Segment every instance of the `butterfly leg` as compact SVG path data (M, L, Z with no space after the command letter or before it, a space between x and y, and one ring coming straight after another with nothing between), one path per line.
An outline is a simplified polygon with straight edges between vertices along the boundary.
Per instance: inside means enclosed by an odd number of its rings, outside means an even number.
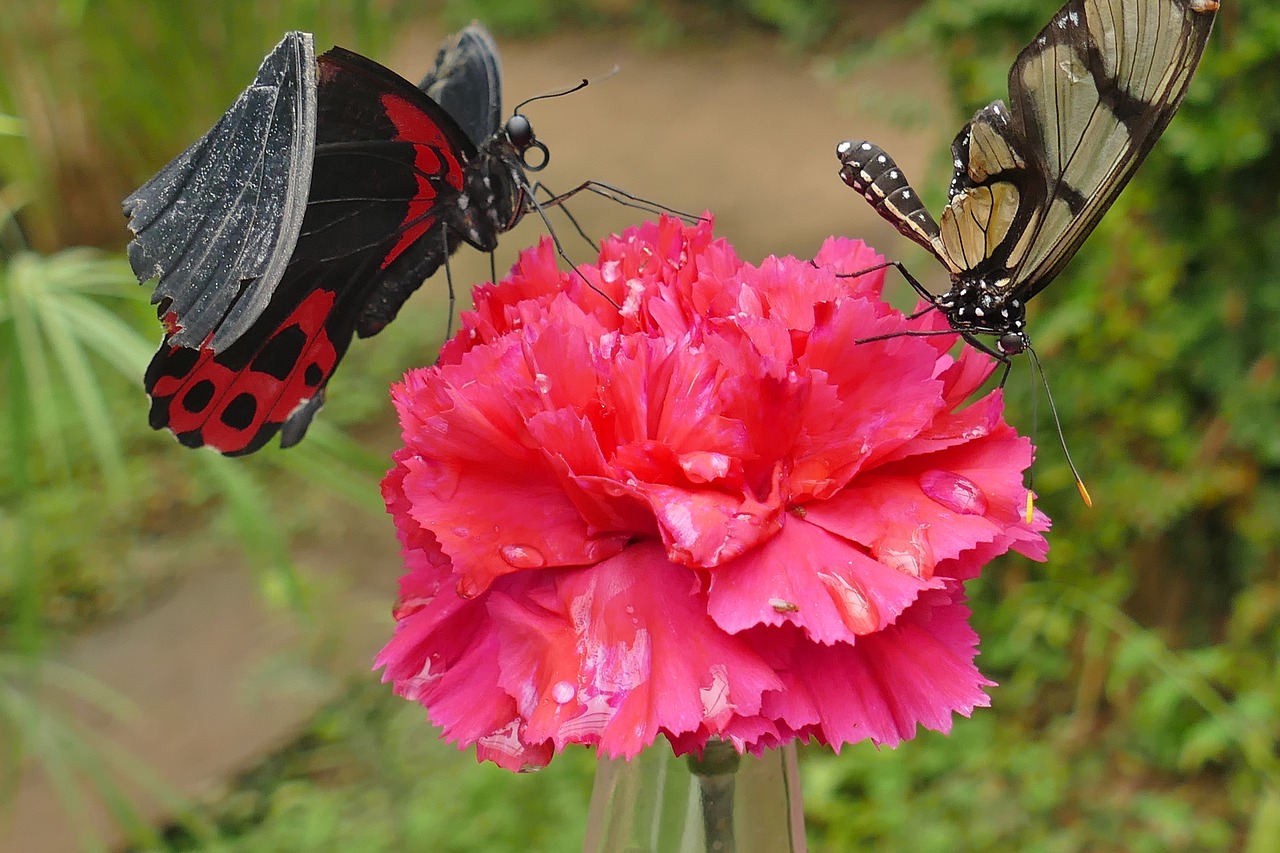
M620 309L619 305L587 279L568 255L561 242L546 212L546 208L552 201L561 206L565 196L556 196L546 205L538 201L531 188L527 186L524 194L526 203L537 213L542 220L552 241L558 255L583 282L590 289L602 297L616 309Z
M884 265L894 267L903 277L914 290L924 299L930 303L930 307L936 307L936 297L923 286L906 268L901 262L895 261L889 261Z
M656 215L664 213L675 216L690 224L703 221L703 217L690 214L635 195L612 185L593 180L588 180L562 194L553 197L544 204L549 207L562 205L564 201L583 191L588 191L626 207L632 208Z
M444 228L440 232L443 245L443 264L445 271L448 299L448 306L446 332L444 339L446 341L450 340L452 336L455 309L456 295L452 279L449 248L447 235ZM490 255L492 264L492 252Z
M944 335L955 335L958 333L949 328L948 329L928 330L909 330L897 331L875 336L854 340L855 345L896 338L901 337L928 337Z
M588 235L569 209L562 203L557 205L569 220L582 239L594 249L598 246L598 242L594 240ZM550 202L556 199L557 195L542 181L535 181L528 189L529 195L536 195L540 190L549 197L544 206L551 206Z
M960 332L967 344L976 349L994 358L1005 367L996 387L1003 389L1011 372L1012 360L1009 355L987 344L975 335L965 332Z
M936 308L936 297L923 286L906 268L900 261L885 261L864 269L849 273L838 273L837 277L855 278L890 267L895 268L915 291L924 299L930 303L928 307L909 316L908 319L914 319ZM817 263L811 259L810 263L816 267Z

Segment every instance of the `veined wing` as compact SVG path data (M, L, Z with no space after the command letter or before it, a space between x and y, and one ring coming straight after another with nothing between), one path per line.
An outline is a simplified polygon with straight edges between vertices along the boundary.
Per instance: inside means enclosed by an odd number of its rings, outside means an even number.
M1010 71L1009 82L1015 138L1026 142L1022 150L1032 171L1043 176L1046 185L1022 244L1014 248L1011 260L1018 262L1012 278L1024 302L1040 291L1060 272L1118 195L1178 109L1206 44L1218 4L1215 0L1070 0L1019 56Z
M1044 197L1043 180L1027 170L1027 157L1021 152L1026 143L1017 138L1008 107L997 101L979 111L954 139L952 149L954 171L949 190L949 201L940 220L940 241L952 267L967 275L981 276L992 282L1008 279L1026 245L1022 238L1036 221Z

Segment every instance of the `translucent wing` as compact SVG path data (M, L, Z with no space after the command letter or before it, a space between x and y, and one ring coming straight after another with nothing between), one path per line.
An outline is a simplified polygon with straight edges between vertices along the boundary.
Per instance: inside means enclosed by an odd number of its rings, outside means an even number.
M1031 172L1043 179L1043 188L1023 200L1036 204L1035 214L1027 216L1028 236L1011 246L1015 286L1024 301L1039 292L1060 272L1118 195L1178 109L1206 44L1218 4L1215 0L1070 0L1020 54L1009 74L1014 139Z
M241 335L261 314L284 273L299 236L310 184L316 129L316 65L311 34L290 31L264 60L252 85L244 91L212 129L123 201L135 237L127 252L138 280L160 277L151 301L167 303L164 316L172 344L221 350Z
M1036 221L1043 193L1041 180L1027 170L1027 159L1019 150L1022 144L1015 136L1008 109L1002 102L996 101L979 111L954 139L952 146L954 171L949 190L949 201L941 216L940 241L952 268L997 281L1005 278L1021 252L1020 244L1030 225Z

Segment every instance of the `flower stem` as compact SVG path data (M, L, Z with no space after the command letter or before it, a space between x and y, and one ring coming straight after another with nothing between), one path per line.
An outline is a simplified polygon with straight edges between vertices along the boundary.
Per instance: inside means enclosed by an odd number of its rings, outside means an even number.
M803 808L794 743L759 755L740 756L729 742L710 740L700 754L676 758L667 744L659 742L630 760L600 758L583 848L586 853L803 853L805 846Z
M734 797L736 776L741 762L740 754L728 743L718 740L711 740L707 744L701 757L691 753L687 758L691 772L698 782L703 820L705 848L708 853L736 853L737 849L734 828Z

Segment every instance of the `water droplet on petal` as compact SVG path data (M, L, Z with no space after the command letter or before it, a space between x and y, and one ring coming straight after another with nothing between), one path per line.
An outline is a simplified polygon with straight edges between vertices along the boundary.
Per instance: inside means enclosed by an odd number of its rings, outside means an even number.
M951 472L933 469L922 473L919 478L919 483L923 492L939 504L957 513L968 515L982 515L988 511L988 501L986 496L978 486L966 477Z
M403 597L397 600L392 609L392 617L398 622L415 614L424 608L430 603L431 599L423 596L411 596L409 597Z
M824 572L819 574L819 578L824 582L842 620L855 635L867 635L880 629L880 616L878 608L853 579Z
M504 727L489 734L479 737L476 742L481 747L511 756L517 756L524 752L524 746L521 741L519 735L521 727L518 721L512 720Z
M901 550L885 548L881 550L878 555L879 562L889 567L914 577L922 577L923 568L917 555Z
M536 548L530 545L514 544L508 544L499 547L499 553L504 562L516 569L534 569L544 567L547 563L546 557Z
M551 698L558 704L562 705L567 703L573 699L576 692L573 684L567 681L560 681L553 686L551 690Z

